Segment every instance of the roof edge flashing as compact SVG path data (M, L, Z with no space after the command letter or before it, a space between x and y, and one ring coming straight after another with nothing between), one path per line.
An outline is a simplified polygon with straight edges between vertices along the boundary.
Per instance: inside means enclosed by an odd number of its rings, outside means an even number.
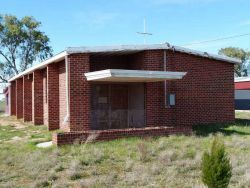
M46 67L48 65L52 63L55 63L60 61L64 59L68 55L66 51L63 51L61 52L50 58L49 58L42 62L35 65L20 73L16 75L7 81L10 82L11 82L25 75L26 75L30 74L36 70L42 69Z
M107 46L86 47L67 47L65 51L69 54L80 53L104 53L104 52L108 53L113 52L131 51L137 52L135 51L155 50L171 50L180 52L190 54L207 58L212 59L214 59L231 63L236 64L241 64L242 62L240 59L228 57L223 55L218 55L206 52L204 52L187 48L178 46L170 45L169 43L165 43L163 44L159 44L139 45L127 45Z

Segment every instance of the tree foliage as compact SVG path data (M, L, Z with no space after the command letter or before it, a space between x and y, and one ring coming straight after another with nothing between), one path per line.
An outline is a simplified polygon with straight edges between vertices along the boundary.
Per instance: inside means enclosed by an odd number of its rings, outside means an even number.
M225 148L224 144L220 139L216 137L213 142L212 145L210 153L206 152L203 155L201 167L202 167L202 180L208 187L209 188L225 188L228 186L230 179L232 175L232 167L228 156L225 150Z
M49 38L43 32L39 30L41 23L37 21L32 17L26 16L19 20L16 16L10 15L0 15L0 82L6 82L11 77L25 70L31 66L35 61L39 60L43 60L47 58L52 56L52 50L49 44Z
M230 47L226 47L228 48L223 48L219 50L219 54L221 55L225 55L226 56L240 59L242 62L242 64L240 65L235 65L235 72L236 76L240 77L243 76L248 76L248 74L247 65L250 58L250 52L248 52L240 48Z

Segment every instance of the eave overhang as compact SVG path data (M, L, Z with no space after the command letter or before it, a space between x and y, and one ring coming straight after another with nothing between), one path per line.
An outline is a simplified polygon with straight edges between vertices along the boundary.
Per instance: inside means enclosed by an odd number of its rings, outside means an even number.
M186 72L181 72L161 71L156 71L138 70L134 70L114 69L107 69L105 70L90 72L84 74L87 80L88 81L109 82L156 82L168 80L175 80L182 79L186 74Z

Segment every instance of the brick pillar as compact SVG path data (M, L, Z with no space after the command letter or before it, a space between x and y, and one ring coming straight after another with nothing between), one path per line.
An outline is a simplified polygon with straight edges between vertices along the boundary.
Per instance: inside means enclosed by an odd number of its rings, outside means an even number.
M16 115L16 83L14 80L12 83L11 81L10 90L10 108L11 110L10 109L11 114L9 115Z
M47 91L48 101L47 99L48 105L48 129L51 130L59 129L59 69L58 64L55 63L53 64L48 65L47 70Z
M32 120L35 125L39 125L43 124L43 71L41 70L35 70L33 73L32 93Z
M16 113L17 119L19 119L23 118L23 78L20 78L16 80Z
M32 80L33 75L25 75L23 78L23 117L25 122L28 121L32 121Z
M66 61L68 61L68 70L69 76L68 74L69 94L69 113L70 118L69 121L70 131L78 131L89 130L90 128L90 85L87 81L84 75L84 73L89 72L89 55L87 54L73 54L68 56Z

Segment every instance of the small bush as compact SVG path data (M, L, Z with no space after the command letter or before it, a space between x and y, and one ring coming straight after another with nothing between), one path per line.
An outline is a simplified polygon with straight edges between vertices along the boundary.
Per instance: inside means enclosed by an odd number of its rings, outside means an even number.
M212 143L211 151L210 153L206 152L203 154L201 167L202 169L202 182L208 186L208 188L225 188L228 186L230 179L232 175L232 167L230 161L226 152L224 144L217 136Z
M70 180L75 180L83 178L82 177L80 173L76 172L72 172L72 174L70 174Z
M144 162L148 161L149 159L149 151L147 145L145 143L141 142L142 143L138 143L137 148L138 146L139 156L140 160Z
M71 179L69 180L76 180L81 178L82 177L81 172L80 165L79 161L75 160L72 160L70 166L68 170L67 170L69 178Z

